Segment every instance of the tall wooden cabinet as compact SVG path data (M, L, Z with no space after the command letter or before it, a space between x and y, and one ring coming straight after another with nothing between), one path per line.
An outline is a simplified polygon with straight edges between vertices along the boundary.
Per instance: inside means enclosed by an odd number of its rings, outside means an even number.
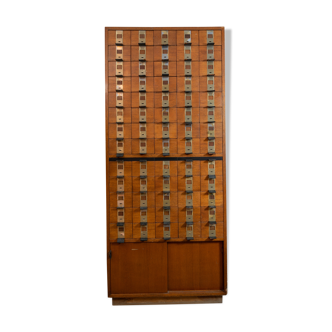
M107 248L108 296L113 298L113 304L206 303L222 302L222 296L227 294L226 189L225 145L225 76L224 27L154 28L126 28L106 27L105 31L106 103Z

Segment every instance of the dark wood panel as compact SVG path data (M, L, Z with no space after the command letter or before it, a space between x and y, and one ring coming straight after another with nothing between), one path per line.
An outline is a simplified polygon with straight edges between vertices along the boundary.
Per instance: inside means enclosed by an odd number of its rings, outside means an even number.
M145 293L160 293L167 292L167 243L136 243L114 244L112 242L111 247L112 254L111 263L112 267L111 280L111 290L112 294Z
M195 290L222 290L222 246L220 242L204 243L168 243L168 289L176 291Z

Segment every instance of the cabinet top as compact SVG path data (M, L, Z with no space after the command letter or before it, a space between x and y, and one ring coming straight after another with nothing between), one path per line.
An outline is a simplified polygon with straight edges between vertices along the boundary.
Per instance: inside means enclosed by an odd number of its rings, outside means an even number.
M196 30L200 30L221 29L225 29L227 25L104 25L105 28L109 30L180 30L185 29Z

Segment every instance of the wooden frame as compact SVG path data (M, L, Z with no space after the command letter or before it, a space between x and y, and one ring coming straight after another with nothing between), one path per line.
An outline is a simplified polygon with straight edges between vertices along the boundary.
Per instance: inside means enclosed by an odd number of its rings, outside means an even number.
M105 27L105 98L106 102L105 106L106 170L106 190L107 224L106 228L107 234L107 264L108 286L108 296L113 298L113 305L151 304L182 303L222 303L222 296L227 295L227 223L226 178L226 132L225 109L225 31L223 27ZM115 241L110 239L110 222L109 218L110 208L110 191L110 173L109 150L110 135L109 134L109 70L109 57L108 53L109 47L108 34L116 30L129 31L136 31L141 30L157 32L162 30L175 31L181 31L185 30L198 31L198 38L202 38L199 31L213 30L221 34L221 93L222 123L215 122L217 126L222 125L222 168L223 214L223 236L222 240L216 240L222 243L222 290L195 291L191 290L173 291L169 291L165 293L146 293L116 294L112 293L111 281L112 265L112 260L109 256L111 245ZM181 238L173 238L166 243L182 243L186 241ZM165 243L164 239L149 239L147 243ZM203 237L190 242L193 243L203 243L207 241ZM141 239L125 239L129 243L139 243ZM154 152L150 157L155 157L160 156ZM154 90L153 94L158 93Z

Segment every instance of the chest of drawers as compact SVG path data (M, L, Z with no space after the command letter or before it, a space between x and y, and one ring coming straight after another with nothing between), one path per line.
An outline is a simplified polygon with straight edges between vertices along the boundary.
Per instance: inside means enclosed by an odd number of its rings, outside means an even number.
M225 85L224 28L217 27L209 28L115 28L109 27L105 29L106 131L107 244L108 292L114 304L203 303L222 302L222 296L227 294L226 182L225 151Z

